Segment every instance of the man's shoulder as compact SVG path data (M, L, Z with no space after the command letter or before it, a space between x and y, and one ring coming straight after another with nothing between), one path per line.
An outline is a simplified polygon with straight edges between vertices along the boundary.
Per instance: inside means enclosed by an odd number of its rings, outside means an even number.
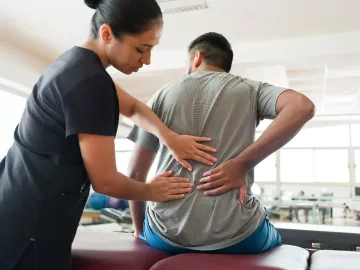
M165 95L170 92L175 90L178 89L184 90L184 87L187 87L189 81L195 80L194 79L187 75L182 77L171 81L164 85L153 95L152 100L155 100L160 99Z
M185 87L190 83L194 81L196 81L196 77L195 79L190 73L190 75L186 75L171 81L162 87L160 90L165 91L173 89L177 87Z

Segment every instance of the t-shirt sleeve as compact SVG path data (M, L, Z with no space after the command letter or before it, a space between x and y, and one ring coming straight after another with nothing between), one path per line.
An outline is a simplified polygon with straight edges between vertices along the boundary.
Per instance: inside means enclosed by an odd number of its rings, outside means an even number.
M116 136L115 111L115 103L114 98L117 98L116 95L113 84L110 83L107 78L100 76L94 76L83 81L65 95L63 101L63 108L65 120L66 137L80 133L110 136Z
M130 132L127 138L132 141L136 144L143 148L144 148L156 153L159 149L160 143L158 138L152 134L142 129L137 126L134 126ZM147 106L151 108L155 113L157 113L156 106L158 94L157 92L151 99L147 104Z
M283 92L289 90L288 88L284 88L275 86L267 83L261 83L258 90L257 97L258 118L261 120L264 119L274 119L277 115L276 108L276 104L279 97Z

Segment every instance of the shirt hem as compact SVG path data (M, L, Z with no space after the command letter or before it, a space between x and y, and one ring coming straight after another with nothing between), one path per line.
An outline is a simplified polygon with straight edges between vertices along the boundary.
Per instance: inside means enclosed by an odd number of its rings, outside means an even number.
M173 242L162 235L158 230L156 226L153 222L150 215L147 212L149 219L149 224L152 230L154 230L161 239L165 242L174 247L182 249L187 249L201 251L210 251L222 249L227 248L236 244L242 241L254 233L259 227L262 223L266 217L266 212L262 209L261 215L260 215L256 225L253 230L235 237L229 240L226 240L220 243L218 243L210 245L194 247L189 247L178 244Z

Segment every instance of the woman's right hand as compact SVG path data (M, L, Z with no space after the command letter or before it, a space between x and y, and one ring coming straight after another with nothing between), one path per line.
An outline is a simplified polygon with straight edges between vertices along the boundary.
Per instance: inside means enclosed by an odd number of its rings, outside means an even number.
M189 193L192 190L193 186L189 179L185 178L177 177L169 177L174 173L170 170L159 175L154 178L147 184L149 188L150 195L149 197L149 201L159 202L163 202L173 200L181 199L185 197L185 194Z

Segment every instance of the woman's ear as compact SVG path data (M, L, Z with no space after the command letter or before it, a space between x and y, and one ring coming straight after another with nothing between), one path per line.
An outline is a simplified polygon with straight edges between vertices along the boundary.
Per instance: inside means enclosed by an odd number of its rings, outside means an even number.
M112 30L110 26L106 24L104 24L100 27L99 32L100 36L103 42L106 44L110 43L110 42L113 38L113 34Z

